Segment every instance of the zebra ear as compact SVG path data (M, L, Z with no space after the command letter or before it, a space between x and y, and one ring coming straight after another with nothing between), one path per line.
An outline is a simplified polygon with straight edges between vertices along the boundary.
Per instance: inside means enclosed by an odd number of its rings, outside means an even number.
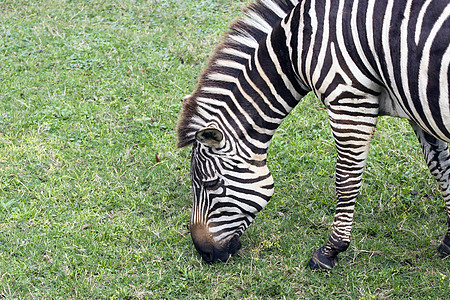
M207 146L214 148L219 148L221 145L224 138L222 131L214 127L206 127L197 131L195 137L197 141Z

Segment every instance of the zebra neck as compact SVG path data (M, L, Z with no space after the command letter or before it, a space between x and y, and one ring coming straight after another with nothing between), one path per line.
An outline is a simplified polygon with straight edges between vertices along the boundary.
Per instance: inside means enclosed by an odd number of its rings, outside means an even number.
M280 24L287 15L291 13L297 4L299 0L256 0L256 3L243 10L246 16L233 23L228 34L224 38L213 54L206 69L200 78L197 88L192 95L186 98L183 105L183 114L178 124L178 146L183 147L195 142L195 136L197 131L213 123L217 124L231 140L242 140L249 148L256 147L255 151L261 154L265 151L275 130L285 117L306 93L299 85L293 69L291 60L292 54L290 42L286 38L285 30Z
M242 52L235 48L223 48L220 52L228 54L214 61L214 72L210 72L200 86L200 97L196 97L199 107L204 107L201 111L203 115L207 114L212 117L206 119L218 124L230 138L238 141L248 156L257 156L264 157L267 152L273 134L283 120L296 105L301 98L307 93L295 72L291 58L292 53L283 26L279 24L259 43L254 48L252 53ZM247 37L240 36L240 43L252 43Z
M237 94L241 92L240 106L245 108L245 121L246 135L254 139L253 146L259 145L254 150L255 153L266 153L272 137L278 127L284 119L298 103L310 90L301 82L294 69L294 65L292 59L292 51L282 23L273 28L272 32L259 44L252 55L246 68L239 74L237 83L233 88L233 93ZM261 143L255 143L255 140Z

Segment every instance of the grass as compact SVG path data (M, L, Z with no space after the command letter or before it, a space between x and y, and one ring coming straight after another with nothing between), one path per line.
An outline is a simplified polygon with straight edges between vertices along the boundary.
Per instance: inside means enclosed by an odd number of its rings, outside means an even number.
M340 255L340 264L330 272L310 272L305 266L312 252L326 240L332 221L335 205L333 184L335 151L327 121L326 111L313 96L306 97L285 121L274 138L269 155L270 166L276 182L276 194L242 238L243 250L224 264L205 264L196 253L187 230L191 203L189 176L189 149L177 150L174 130L181 106L181 98L193 90L197 77L229 23L238 15L245 1L212 0L204 1L133 1L129 0L87 1L22 1L2 0L0 7L0 298L13 299L104 299L170 299L363 298L447 298L450 285L450 261L437 255L436 249L446 229L442 198L423 161L418 144L405 121L381 118L373 144L357 208L352 242L348 251Z

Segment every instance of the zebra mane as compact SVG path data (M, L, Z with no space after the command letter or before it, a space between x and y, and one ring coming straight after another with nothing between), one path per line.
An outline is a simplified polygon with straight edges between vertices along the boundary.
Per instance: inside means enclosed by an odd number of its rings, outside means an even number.
M198 106L196 99L202 96L202 86L216 86L218 80L213 76L220 74L235 77L238 75L243 66L247 64L258 45L285 16L298 4L299 0L256 0L256 2L245 8L244 11L245 16L238 19L232 24L222 40L211 57L206 68L201 76L194 93L190 96L185 97L183 105L183 109L181 117L177 127L178 139L178 147L184 147L194 142L195 138L195 133L200 129L207 125L209 120L205 120L199 115ZM235 66L233 67L227 66L231 60ZM241 67L236 68L236 65L241 65ZM223 64L225 60L227 64Z

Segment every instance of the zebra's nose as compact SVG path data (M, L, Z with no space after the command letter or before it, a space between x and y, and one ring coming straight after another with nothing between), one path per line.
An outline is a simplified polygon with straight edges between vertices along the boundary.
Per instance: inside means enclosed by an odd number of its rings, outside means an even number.
M238 236L236 234L230 241L226 242L224 246L217 247L213 245L206 243L196 243L194 240L194 244L197 250L204 260L209 263L218 262L226 262L230 256L235 254L241 247L241 243Z
M230 255L227 250L226 252L224 249L220 249L212 247L207 247L206 248L204 244L196 244L194 241L194 245L195 245L198 252L205 261L209 263L218 262L226 262Z
M218 262L223 262L227 261L230 256L235 254L241 247L241 243L238 235L236 235L228 241L224 243L217 243L206 233L204 228L191 227L191 235L196 249L201 256L205 261L209 263Z

